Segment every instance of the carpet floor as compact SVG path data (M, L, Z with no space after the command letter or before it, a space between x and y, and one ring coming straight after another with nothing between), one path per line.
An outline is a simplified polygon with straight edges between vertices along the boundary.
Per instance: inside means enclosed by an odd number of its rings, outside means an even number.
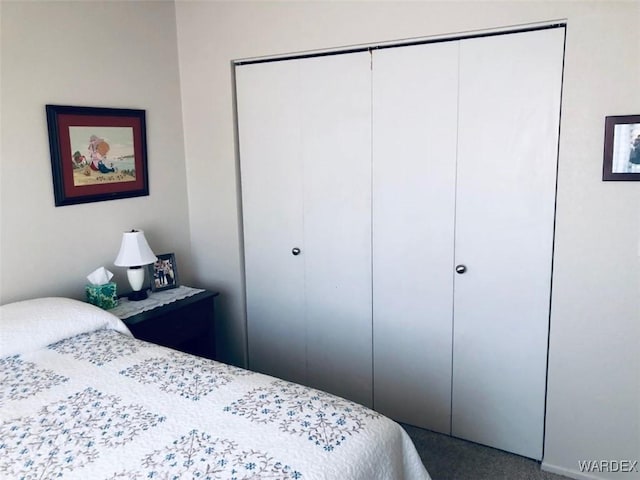
M541 471L539 462L520 456L434 432L403 424L404 428L412 439L424 464L433 480L566 480L567 477Z

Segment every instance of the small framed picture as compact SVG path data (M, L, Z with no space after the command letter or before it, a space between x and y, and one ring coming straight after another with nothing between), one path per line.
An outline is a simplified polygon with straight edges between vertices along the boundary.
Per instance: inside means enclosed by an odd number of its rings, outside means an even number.
M640 115L628 115L624 116L607 116L605 122L604 158L603 165L603 181L640 181Z
M178 287L179 286L178 275L178 271L174 253L169 253L165 254L159 254L155 263L149 265L149 275L151 279L151 291L160 291Z

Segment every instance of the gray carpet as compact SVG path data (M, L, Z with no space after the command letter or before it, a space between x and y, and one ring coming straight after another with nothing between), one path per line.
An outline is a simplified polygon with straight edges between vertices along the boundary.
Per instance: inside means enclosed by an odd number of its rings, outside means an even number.
M566 480L567 477L541 471L539 462L516 455L415 427L403 424L404 428L412 439L421 457L424 464L433 480Z

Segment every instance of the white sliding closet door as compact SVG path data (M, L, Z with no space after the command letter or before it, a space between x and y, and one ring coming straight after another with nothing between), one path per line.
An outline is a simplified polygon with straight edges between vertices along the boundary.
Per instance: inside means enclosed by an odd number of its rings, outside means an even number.
M369 52L304 59L300 87L304 92L300 103L304 136L301 143L304 184L304 250L300 256L305 265L305 297L307 332L307 370L310 385L370 406L372 402L371 254L371 73Z
M367 405L371 404L372 362L371 341L371 77L369 52L243 65L236 67L245 251L250 368L326 390ZM300 254L292 255L293 248L300 249Z
M465 264L467 272L455 276L452 411L452 434L536 459L541 459L544 418L546 370L560 101L563 59L564 29L545 30L466 40L460 43L460 82L455 252L456 264Z
M443 43L377 50L373 54L373 238L374 400L375 408L397 420L446 433L450 433L453 253L457 124L458 42Z
M306 383L306 332L304 298L304 261L290 253L293 247L303 248L303 166L300 161L302 132L300 101L300 65L295 62L274 62L236 67L236 79L244 238L248 334L249 368L297 382Z
M251 369L316 387L373 407L395 419L538 459L542 453L560 101L565 28L548 29L348 53L235 66L236 76L243 212L249 357Z

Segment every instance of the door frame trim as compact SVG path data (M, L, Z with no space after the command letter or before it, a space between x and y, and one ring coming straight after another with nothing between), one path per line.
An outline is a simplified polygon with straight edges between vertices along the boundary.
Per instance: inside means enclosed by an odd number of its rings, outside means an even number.
M261 57L256 57L233 60L232 65L238 66L317 57L346 54L392 48L460 40L474 38L486 37L550 29L567 27L567 19L560 19L545 22L541 22L465 32L461 32L409 39L352 46L333 49L317 50L307 52L291 53Z

